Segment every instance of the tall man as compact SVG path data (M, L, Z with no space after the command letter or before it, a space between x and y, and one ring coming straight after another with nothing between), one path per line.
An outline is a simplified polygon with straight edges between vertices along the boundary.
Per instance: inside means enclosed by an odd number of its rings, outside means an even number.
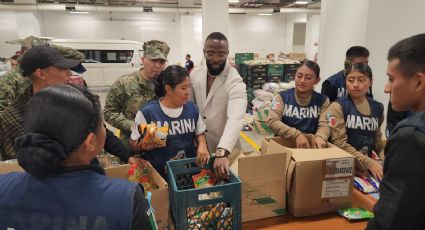
M121 140L128 146L132 127L137 112L146 103L156 99L154 91L155 87L153 80L162 72L165 67L168 53L170 49L168 45L164 42L156 40L150 40L152 41L145 42L143 46L144 54L142 58L143 68L135 72L123 76L117 79L112 86L106 98L104 110L104 120L114 127L121 130Z
M345 80L345 74L343 69L337 73L331 76L326 80L322 84L322 88L321 92L327 96L331 102L343 96L347 95ZM346 52L346 58L344 64L345 65L344 70L349 65L363 62L368 64L369 52L365 47L359 46L351 46ZM369 91L369 96L373 97L372 96L371 87Z
M194 69L191 74L191 82L192 92L191 97L198 106L203 119L206 125L206 129L205 133L209 150L216 153L216 158L214 163L214 167L217 173L222 176L229 174L229 163L232 163L238 157L240 148L239 135L243 125L242 121L244 117L247 105L246 86L235 68L231 67L227 61L229 50L228 40L222 33L216 32L212 32L206 39L203 51L206 62L206 64Z
M392 103L392 108L396 111L413 111L412 115L397 124L391 134L385 148L384 175L380 185L380 198L374 208L375 218L369 221L367 229L425 229L425 221L424 217L425 205L425 103L425 34L419 34L399 41L391 47L388 54L388 62L387 74L389 79L385 87L385 92L390 94L390 99Z

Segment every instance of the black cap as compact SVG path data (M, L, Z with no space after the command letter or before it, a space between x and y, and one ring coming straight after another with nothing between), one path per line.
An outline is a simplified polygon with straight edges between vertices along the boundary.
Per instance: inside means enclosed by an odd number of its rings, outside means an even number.
M76 66L69 69L79 74L82 74L87 71L85 67L81 64L80 64Z
M33 47L25 52L20 62L20 67L23 71L23 75L26 76L33 73L38 69L42 69L53 66L55 67L62 68L70 69L79 65L81 61L72 59L67 59L62 55L53 47Z

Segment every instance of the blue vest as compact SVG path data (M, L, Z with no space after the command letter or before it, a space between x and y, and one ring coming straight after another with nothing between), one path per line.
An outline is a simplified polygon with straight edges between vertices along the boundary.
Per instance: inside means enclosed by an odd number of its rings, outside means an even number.
M144 156L163 177L166 178L165 167L167 161L179 159L196 157L196 151L194 142L196 135L196 127L199 116L198 107L193 102L189 101L183 106L182 114L177 118L172 118L166 115L162 110L158 101L148 103L139 110L142 112L147 122L148 123L155 122L161 126L168 123L169 131L166 141L166 147L155 149L151 151L146 151Z
M304 133L315 134L317 130L319 121L321 107L325 101L327 97L325 95L318 93L314 91L309 106L302 106L297 103L295 95L295 89L293 88L286 91L279 93L282 99L284 104L284 113L282 117L282 122Z
M36 229L53 229L57 230L74 229L103 230L130 229L132 222L134 193L137 185L124 180L112 179L91 170L82 170L73 172L57 174L40 180L36 179L27 173L11 173L0 176L0 229L6 229L9 227L19 230Z
M371 111L371 115L367 116L360 113L357 109L354 103L349 95L343 97L338 99L337 101L341 106L343 111L346 131L348 139L348 143L352 146L357 150L369 155L369 157L372 151L375 147L376 137L376 133L379 127L379 122L382 117L384 108L382 103L376 101L368 97L367 98Z
M341 71L333 75L327 79L331 85L332 85L337 88L337 98L340 98L346 95L347 95L345 78L344 73L344 71Z
M341 71L331 76L327 79L330 84L337 88L337 98L340 98L344 96L348 95L346 88L346 79L344 74L344 70ZM372 89L373 88L369 88L369 90L367 94L367 96L373 98Z

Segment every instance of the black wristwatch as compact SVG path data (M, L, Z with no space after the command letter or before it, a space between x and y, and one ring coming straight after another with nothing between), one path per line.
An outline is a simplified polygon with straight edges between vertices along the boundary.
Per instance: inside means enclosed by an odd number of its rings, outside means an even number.
M228 157L230 154L231 153L227 150L223 148L217 148L216 152L215 157L218 158Z

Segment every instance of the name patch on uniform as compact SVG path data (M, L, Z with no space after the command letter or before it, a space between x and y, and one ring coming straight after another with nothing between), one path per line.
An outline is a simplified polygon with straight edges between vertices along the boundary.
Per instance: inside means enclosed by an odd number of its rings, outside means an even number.
M372 117L364 117L353 115L348 115L347 118L346 122L346 126L347 128L364 130L371 131L376 131L378 128L378 118Z
M285 104L284 109L285 109L284 114L284 116L290 117L294 117L299 119L306 118L316 118L319 116L320 110L318 106L316 105L308 107L298 107L291 105Z
M186 119L171 121L170 125L166 120L163 125L162 123L161 125L161 121L157 121L157 125L160 126L168 126L169 128L169 135L183 134L195 132L196 128L195 119L191 118L193 119Z

